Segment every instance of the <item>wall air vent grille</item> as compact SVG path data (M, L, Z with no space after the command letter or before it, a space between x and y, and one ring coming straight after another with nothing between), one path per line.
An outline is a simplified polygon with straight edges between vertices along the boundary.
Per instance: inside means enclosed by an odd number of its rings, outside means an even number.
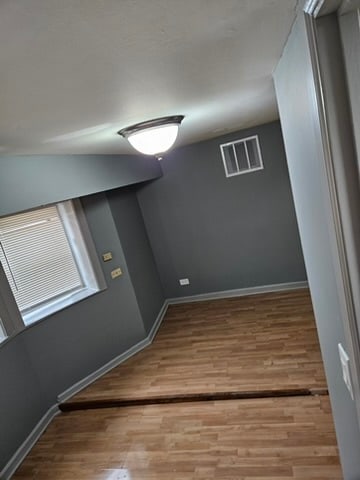
M221 152L225 171L226 177L230 177L263 169L263 164L258 136L253 136L237 140L220 145Z

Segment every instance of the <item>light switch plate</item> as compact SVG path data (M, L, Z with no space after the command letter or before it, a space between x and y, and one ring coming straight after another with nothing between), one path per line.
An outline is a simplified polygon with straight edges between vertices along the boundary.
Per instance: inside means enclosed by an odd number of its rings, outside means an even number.
M339 343L338 346L339 354L342 370L343 379L350 393L352 399L354 399L351 379L350 366L350 360L348 356L341 343Z

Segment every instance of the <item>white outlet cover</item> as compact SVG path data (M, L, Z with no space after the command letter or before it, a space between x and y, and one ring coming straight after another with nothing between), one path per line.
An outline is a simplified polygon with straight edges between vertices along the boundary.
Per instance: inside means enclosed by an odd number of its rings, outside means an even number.
M187 278L182 278L184 279L179 279L179 282L181 286L189 285L190 283L189 279Z

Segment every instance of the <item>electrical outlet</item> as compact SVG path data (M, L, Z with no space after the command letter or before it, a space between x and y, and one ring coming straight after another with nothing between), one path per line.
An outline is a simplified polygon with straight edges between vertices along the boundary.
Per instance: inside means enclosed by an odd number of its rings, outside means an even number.
M353 394L351 379L350 368L350 360L346 352L341 344L339 342L338 347L340 360L342 369L343 379L350 393L352 399L354 399Z
M104 262L106 262L112 260L113 256L112 258L112 254L111 252L107 252L103 254L102 253L102 258Z
M179 282L181 286L189 285L190 283L189 279L187 278L182 278L184 279L179 279Z
M117 268L111 271L111 278L114 279L122 275L122 273L121 268Z

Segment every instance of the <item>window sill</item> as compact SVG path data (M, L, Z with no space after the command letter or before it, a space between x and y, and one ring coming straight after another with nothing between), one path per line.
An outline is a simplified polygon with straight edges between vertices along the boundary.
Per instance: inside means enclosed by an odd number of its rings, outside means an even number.
M100 289L91 288L87 287L65 295L58 299L50 302L45 305L41 307L38 307L32 311L22 314L23 321L26 327L27 326L31 325L57 312L82 300L100 291Z

